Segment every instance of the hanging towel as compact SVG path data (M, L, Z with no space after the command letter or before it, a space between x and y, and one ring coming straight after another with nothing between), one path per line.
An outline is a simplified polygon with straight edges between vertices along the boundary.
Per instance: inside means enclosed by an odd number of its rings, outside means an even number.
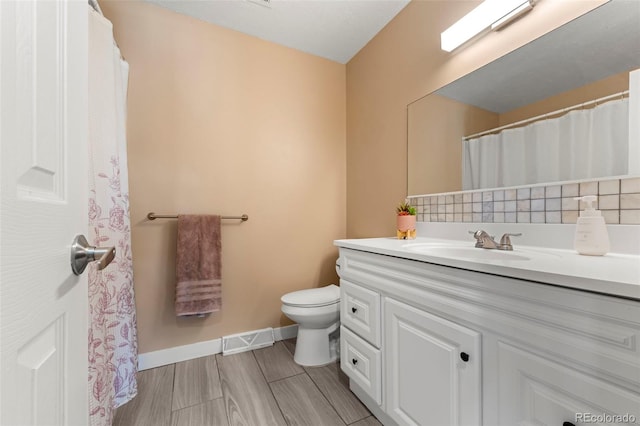
M177 284L176 289L175 308L177 316L200 315L217 311L221 309L221 239L220 216L208 215L178 215L176 271Z

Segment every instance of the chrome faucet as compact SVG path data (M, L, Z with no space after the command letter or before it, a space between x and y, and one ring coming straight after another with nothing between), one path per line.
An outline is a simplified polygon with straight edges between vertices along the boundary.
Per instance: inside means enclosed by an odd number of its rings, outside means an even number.
M494 239L494 237L490 236L485 230L479 230L474 232L470 231L473 235L476 240L475 248L494 249L512 251L513 249L510 238L512 236L521 236L521 233L513 234L515 233L505 233L500 240L500 243L497 243Z
M475 248L495 249L498 247L498 243L484 230L479 230L472 234L476 240Z

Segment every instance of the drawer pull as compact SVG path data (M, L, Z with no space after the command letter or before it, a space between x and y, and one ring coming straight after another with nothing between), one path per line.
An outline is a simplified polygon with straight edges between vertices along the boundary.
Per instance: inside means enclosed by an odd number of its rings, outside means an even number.
M563 422L563 426L576 426L573 423L569 422Z
M357 312L357 308L356 307L352 307L351 309L352 313L356 313Z
M358 360L354 358L352 360L352 364L355 366L357 364Z
M462 361L467 362L469 359L469 355L465 352L461 352L460 355L460 359L461 357ZM565 426L567 425L562 425Z

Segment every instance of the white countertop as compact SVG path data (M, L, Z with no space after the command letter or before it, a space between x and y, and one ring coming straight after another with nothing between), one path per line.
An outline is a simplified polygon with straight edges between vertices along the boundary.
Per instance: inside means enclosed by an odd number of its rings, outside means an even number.
M609 254L602 256L582 256L571 250L557 249L529 246L520 246L514 243L514 250L503 256L499 253L485 253L492 250L474 248L474 241L461 241L419 237L414 240L399 240L395 238L347 239L334 241L335 246L385 255L474 271L551 284L640 300L640 255ZM419 251L422 246L428 248L423 252ZM439 250L441 244L443 249Z

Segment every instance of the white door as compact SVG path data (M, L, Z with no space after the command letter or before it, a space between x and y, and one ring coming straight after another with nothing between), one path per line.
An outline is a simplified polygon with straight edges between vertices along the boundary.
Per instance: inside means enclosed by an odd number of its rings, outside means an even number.
M385 298L385 330L386 390L387 414L400 425L438 426L481 425L481 337L478 332L397 301Z
M0 171L1 202L0 215L0 354L1 374L0 425L84 425L88 424L87 360L87 277L73 275L70 266L70 246L76 234L86 234L88 229L87 206L87 0L2 1L0 5L0 91L1 99L0 132L1 138Z

